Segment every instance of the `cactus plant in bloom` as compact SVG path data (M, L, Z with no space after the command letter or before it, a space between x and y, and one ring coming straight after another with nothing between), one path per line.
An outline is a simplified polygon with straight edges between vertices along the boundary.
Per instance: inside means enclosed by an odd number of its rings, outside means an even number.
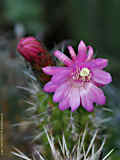
M91 113L88 113L93 111L93 103L100 105L104 105L106 97L105 97L103 92L100 88L112 81L111 75L107 72L102 70L107 66L108 60L101 58L93 58L93 48L90 46L86 47L85 42L81 41L78 47L78 54L77 56L72 46L68 46L68 49L72 58L72 60L64 54L58 50L55 51L54 54L59 60L63 62L65 66L53 66L52 59L46 64L47 52L42 46L41 43L37 41L33 38L26 38L22 39L18 45L18 50L25 59L31 64L32 68L38 72L38 76L42 79L43 83L47 82L49 78L45 80L43 74L48 75L48 77L52 75L51 79L42 89L39 85L39 81L35 80L34 76L28 76L32 78L32 82L27 90L32 94L29 103L31 107L26 110L29 115L28 121L36 127L35 134L33 138L33 142L40 140L42 142L42 146L44 146L45 156L47 159L51 159L48 145L46 137L43 128L47 128L48 132L49 133L54 135L54 142L55 146L58 146L57 138L62 136L61 135L63 132L66 138L69 143L67 144L70 148L74 146L75 141L79 139L79 134L83 132L83 129L87 122L88 128L88 133L87 139L84 143L84 145L89 145L90 135L93 134L93 130L97 127L93 124L96 124L95 119L95 112ZM96 145L100 145L101 141L101 134L97 138ZM47 92L51 93L55 91L53 98L51 94L45 93ZM57 104L53 102L59 102L59 106L60 110L57 108ZM69 107L73 111L78 110L73 113L68 109ZM43 70L46 73L41 74ZM83 108L84 108L89 112L86 112ZM59 111L61 110L66 110L63 112ZM41 62L41 56L43 55L42 60ZM82 108L79 107L80 105L84 107ZM38 67L41 71L39 73Z
M69 58L64 54L58 50L54 51L54 55L67 66L63 67L58 67L48 66L43 68L43 70L46 74L51 75L52 75L51 81L48 82L44 87L44 91L47 92L55 92L53 97L53 101L55 102L59 102L59 109L64 110L69 108L73 111L75 111L80 105L84 107L87 111L92 112L94 107L92 103L95 103L99 105L104 105L106 97L105 98L103 91L98 87L108 84L112 81L112 79L111 75L107 72L103 71L103 67L104 69L106 67L108 62L107 59L99 58L93 58L93 48L90 46L86 47L85 43L81 40L78 47L78 54L77 56L72 46L68 46L68 49L71 56L72 60ZM87 54L88 51L88 56Z

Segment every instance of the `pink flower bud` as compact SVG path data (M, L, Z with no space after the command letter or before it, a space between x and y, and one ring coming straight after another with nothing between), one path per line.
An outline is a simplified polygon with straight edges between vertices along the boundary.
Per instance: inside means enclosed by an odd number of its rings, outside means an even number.
M43 47L39 41L38 41L33 37L29 37L25 38L22 38L18 44L17 49L20 54L28 61L30 62L34 62L36 63L40 61L40 57L38 57L42 54L40 53L45 53L47 52Z
M22 38L18 44L17 49L17 50L25 59L25 60L29 62L31 66L34 73L34 74L38 80L39 81L43 84L49 81L50 80L50 76L49 76L44 73L43 74L42 67L48 66L52 66L54 65L54 61L53 61L52 57L47 50L43 48L42 44L33 37L28 37L26 38Z

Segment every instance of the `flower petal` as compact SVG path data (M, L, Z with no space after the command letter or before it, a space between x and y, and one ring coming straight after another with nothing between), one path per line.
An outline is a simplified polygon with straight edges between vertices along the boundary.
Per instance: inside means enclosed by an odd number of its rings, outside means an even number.
M43 90L46 92L50 92L48 93L54 92L57 88L58 86L57 85L50 81L44 86Z
M63 111L64 111L64 110L69 108L69 104L67 99L62 100L59 104L59 109Z
M95 59L94 63L95 63L97 68L100 69L101 69L105 68L108 64L108 60L103 58L98 58L96 59Z
M86 51L87 53L87 48L84 42L82 41L80 41L78 48L78 56L77 56L80 62L83 62L86 58L87 56Z
M88 61L92 59L93 57L93 48L90 46L88 46L88 55L86 61Z
M72 112L76 110L80 105L80 89L78 88L72 87L70 92L68 96L69 98L69 102Z
M93 81L98 82L96 83L104 85L110 83L112 81L112 77L111 76L109 73L98 69L95 69L91 72L93 72Z
M55 56L66 65L69 66L71 66L73 63L71 59L69 58L64 54L58 50L57 49L54 53Z
M62 85L59 85L61 86L57 88L54 94L53 99L54 102L59 102L63 97L64 99L65 94L67 94L67 93L70 88L70 86L68 82L63 83Z
M58 72L57 74L53 75L52 79L50 80L54 83L64 82L67 78L68 80L69 75L71 71L69 70L63 70L62 73L60 73Z
M95 85L91 83L90 85L89 94L88 96L90 100L93 100L91 101L95 102L100 105L104 105L106 100L106 96L105 98L103 91L99 88L95 86Z
M93 103L88 97L89 94L90 93L84 90L80 92L81 101L82 105L88 112L92 112L94 108Z
M72 59L75 60L76 58L76 54L72 46L68 46L68 49Z
M68 67L56 67L49 66L42 68L43 72L44 72L49 75L53 75L59 72L59 73L65 70L68 70Z

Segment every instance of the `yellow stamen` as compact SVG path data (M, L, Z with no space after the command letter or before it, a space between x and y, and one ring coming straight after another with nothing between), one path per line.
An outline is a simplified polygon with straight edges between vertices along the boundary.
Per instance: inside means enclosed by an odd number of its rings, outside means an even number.
M90 72L91 71L87 68L82 68L82 70L80 72L80 76L83 77L89 76Z

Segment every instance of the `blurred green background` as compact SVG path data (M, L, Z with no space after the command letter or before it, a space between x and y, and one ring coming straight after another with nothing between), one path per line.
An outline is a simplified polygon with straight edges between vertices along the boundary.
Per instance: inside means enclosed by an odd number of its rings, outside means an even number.
M16 47L18 42L21 37L30 35L35 36L39 39L42 40L48 49L52 49L57 44L65 40L73 40L77 46L80 40L84 40L87 44L92 45L98 57L104 57L109 59L109 65L107 70L112 73L113 77L113 85L114 87L112 91L110 89L111 95L113 98L113 104L111 108L115 106L120 112L119 98L120 80L120 38L120 0L50 0L0 0L0 78L0 94L1 92L0 101L0 108L4 115L6 130L11 130L10 125L16 122L22 121L22 118L25 106L24 100L27 95L16 88L17 85L22 86L28 86L23 72L24 70L23 62L21 61L16 52ZM119 127L117 129L117 125L119 126L119 112L117 112L117 119L115 114L115 119L114 124L118 124L112 126L116 127L115 136L117 135L117 142L120 141ZM118 155L120 153L115 153L113 159L120 159ZM15 134L13 128L11 132ZM18 143L16 139L14 143ZM112 137L114 140L116 137Z

